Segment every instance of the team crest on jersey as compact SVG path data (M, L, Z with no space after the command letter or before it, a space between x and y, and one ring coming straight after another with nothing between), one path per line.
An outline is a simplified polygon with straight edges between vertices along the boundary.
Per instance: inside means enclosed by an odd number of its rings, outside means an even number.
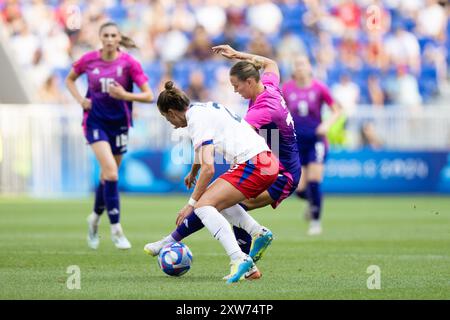
M100 74L100 70L97 68L95 68L92 72L92 74L96 74L96 75Z
M311 91L312 92L309 92L308 98L310 101L314 101L316 97L316 96L315 92Z
M289 96L289 100L294 101L295 101L295 100L297 97L296 93L291 93Z
M118 77L122 76L123 72L123 70L122 66L118 66L117 69L117 75Z

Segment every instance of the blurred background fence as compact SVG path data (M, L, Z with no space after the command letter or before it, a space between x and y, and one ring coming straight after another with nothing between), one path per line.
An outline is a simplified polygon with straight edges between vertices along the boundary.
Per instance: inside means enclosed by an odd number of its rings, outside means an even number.
M346 121L346 143L341 145L330 145L330 152L326 166L324 190L329 192L352 193L450 192L450 109L430 106L419 113L412 113L400 108L389 110L377 110L370 107L362 107ZM46 197L85 195L93 189L99 173L93 155L82 134L81 121L81 112L78 106L42 105L0 105L0 193L7 194L27 193L35 196ZM135 125L130 132L129 152L125 156L120 172L120 189L127 192L150 193L187 192L181 181L190 168L190 142L177 138L176 132L162 118L154 105L136 107ZM372 135L376 135L377 144L371 144L363 129L370 123ZM225 171L227 164L218 166L218 172ZM179 161L173 157L184 157L184 161Z

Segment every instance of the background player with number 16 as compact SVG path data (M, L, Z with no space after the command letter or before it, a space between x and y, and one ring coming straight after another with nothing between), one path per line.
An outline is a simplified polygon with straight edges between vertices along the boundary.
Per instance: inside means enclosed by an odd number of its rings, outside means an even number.
M132 101L151 103L153 95L147 83L148 78L144 73L140 64L130 55L120 50L120 45L129 48L136 47L133 41L120 33L116 24L111 21L100 26L100 37L103 45L102 49L86 53L75 63L66 80L67 87L72 95L81 105L84 113L83 122L84 134L94 153L101 167L100 183L96 191L95 202L93 212L88 218L88 245L95 250L99 246L98 225L101 215L106 207L111 225L112 240L118 249L130 249L131 245L123 232L120 222L120 205L118 187L118 171L123 155L127 150L128 131L132 123ZM85 97L81 96L75 84L76 78L85 73L87 74L88 84L88 91ZM133 93L133 82L141 89L142 93Z

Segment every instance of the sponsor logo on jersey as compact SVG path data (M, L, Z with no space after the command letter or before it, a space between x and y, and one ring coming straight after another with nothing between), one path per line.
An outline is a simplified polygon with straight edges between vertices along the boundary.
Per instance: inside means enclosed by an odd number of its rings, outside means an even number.
M96 74L96 75L100 74L100 70L97 68L95 68L92 72L92 74Z
M122 76L123 72L123 70L122 66L118 66L117 69L117 75L118 77Z

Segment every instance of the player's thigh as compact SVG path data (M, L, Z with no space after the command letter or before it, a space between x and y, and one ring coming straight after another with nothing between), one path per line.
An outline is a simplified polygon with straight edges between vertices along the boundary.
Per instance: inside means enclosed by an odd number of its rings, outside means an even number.
M118 168L120 167L123 157L123 154L117 154L113 156L115 157L114 158Z
M241 202L248 208L249 211L252 210L259 208L264 207L271 204L275 201L270 195L268 191L265 191L255 198L251 199L247 199Z
M307 182L308 167L306 166L302 166L301 169L301 174L299 183L297 189L297 191L302 191L306 190L307 186Z
M91 147L94 153L96 158L100 165L103 178L115 172L117 173L118 167L114 156L111 149L109 142L103 141L99 141L92 144L91 143Z
M218 178L212 183L198 201L195 208L206 206L213 206L219 211L232 206L243 201L245 197L242 192L237 189L231 184L224 179Z
M114 155L114 158L117 165L117 170L119 170L122 160L123 156L122 154L118 155ZM105 179L105 175L104 177L103 171L101 171L100 178L103 182Z
M324 164L322 163L313 162L309 164L308 163L307 176L307 181L310 182L322 182L323 178L324 170Z
M309 155L310 160L307 167L307 181L321 182L323 179L324 167L324 163L326 158L327 152L327 147L323 141L319 141L315 143L315 144Z

